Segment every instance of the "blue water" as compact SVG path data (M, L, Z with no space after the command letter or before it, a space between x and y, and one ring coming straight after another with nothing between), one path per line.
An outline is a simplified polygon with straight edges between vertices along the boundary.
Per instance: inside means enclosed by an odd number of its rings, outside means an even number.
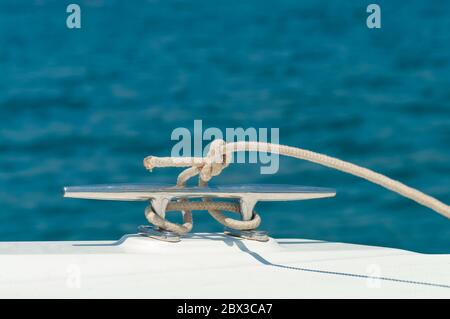
M367 1L274 0L104 1L8 1L2 0L0 9L0 240L46 240L113 239L136 230L137 225L145 223L142 203L100 202L62 199L61 187L65 185L118 182L174 182L179 169L159 169L150 174L142 166L143 157L149 155L169 156L172 145L170 134L175 127L192 128L194 119L202 119L204 127L234 127L279 128L281 143L323 152L377 170L450 203L450 1L376 1L382 7L382 29L370 31L365 25ZM217 184L234 183L296 183L337 188L337 198L305 202L261 203L257 207L263 220L262 227L273 236L297 237L395 247L433 253L450 253L450 221L427 209L362 180L309 163L283 158L277 175L260 175L258 165L234 165L213 181ZM82 30L70 30L65 27L66 5L73 2L80 3L82 10ZM195 231L220 231L222 227L204 213L196 213Z

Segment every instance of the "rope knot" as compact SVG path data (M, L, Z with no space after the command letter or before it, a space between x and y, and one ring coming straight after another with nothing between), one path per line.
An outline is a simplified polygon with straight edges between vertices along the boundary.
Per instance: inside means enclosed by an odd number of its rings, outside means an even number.
M227 167L230 163L231 154L226 151L226 143L221 139L216 139L210 144L210 148L207 155L204 159L203 164L200 168L199 176L202 181L207 182L213 177L221 174L222 170Z

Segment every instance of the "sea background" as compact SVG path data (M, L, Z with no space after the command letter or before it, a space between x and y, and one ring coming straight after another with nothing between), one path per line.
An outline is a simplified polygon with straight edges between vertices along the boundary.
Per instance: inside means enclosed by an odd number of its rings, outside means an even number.
M450 1L376 1L382 9L382 29L367 29L366 22L368 1L305 0L247 1L223 0L157 0L25 1L1 0L0 9L0 241L119 239L123 234L135 232L138 225L147 223L143 215L144 203L132 203L62 199L61 189L65 185L141 182L174 183L180 169L157 169L150 173L143 168L142 159L148 155L169 156L172 148L171 133L177 127L193 128L194 120L202 120L204 128L279 128L281 143L329 154L378 171L450 203ZM236 183L281 183L331 187L338 190L337 198L303 202L261 203L256 207L263 220L262 228L275 237L295 237L393 247L429 253L450 253L450 221L428 209L360 179L313 164L282 157L277 175L261 175L258 164L234 164L212 182L217 185ZM72 31L66 27L66 5L77 2L81 7L82 29ZM195 231L221 231L222 227L206 214L194 214Z

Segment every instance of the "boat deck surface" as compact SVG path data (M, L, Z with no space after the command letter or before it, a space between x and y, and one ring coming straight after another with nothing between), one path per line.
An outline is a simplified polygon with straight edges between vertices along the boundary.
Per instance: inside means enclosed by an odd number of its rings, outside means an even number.
M39 242L0 242L0 298L227 298L450 298L450 255L429 255L396 249L301 239L271 239L267 242L244 240L217 233L191 234L178 243L169 243L137 235L127 235L117 241Z

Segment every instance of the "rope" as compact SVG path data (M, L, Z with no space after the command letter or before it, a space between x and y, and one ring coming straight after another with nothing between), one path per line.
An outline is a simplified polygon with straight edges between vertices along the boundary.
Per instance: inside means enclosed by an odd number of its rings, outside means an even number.
M226 217L219 211L226 211L238 213L240 212L240 204L233 202L218 202L208 201L196 202L181 201L177 202L170 202L167 207L167 211L182 211L183 215L184 223L181 225L167 221L167 220L161 217L152 210L151 205L147 206L145 213L147 220L152 224L162 229L174 232L180 234L188 233L192 228L192 214L186 215L186 211L199 210L209 211L212 216L220 223L234 229L242 230L255 229L260 226L261 220L259 215L255 213L253 219L249 221L241 221Z
M144 166L151 171L154 167L189 167L180 173L177 180L177 186L184 187L189 179L199 174L199 186L206 186L208 181L222 172L231 162L232 153L244 151L273 153L304 160L315 163L353 175L369 181L425 206L450 219L450 206L422 192L374 171L330 156L295 147L261 142L240 142L226 143L218 138L211 143L209 152L206 157L161 157L149 156L144 159ZM240 221L227 218L220 211L225 210L236 212L241 211L235 206L228 206L221 202L213 202L203 199L205 207L197 204L200 202L184 202L170 203L168 209L183 210L184 226L169 222L160 217L154 217L155 213L149 217L146 212L147 219L156 226L182 234L192 230L192 219L191 210L201 209L206 210L218 221L225 226L236 229L255 229L259 224L259 216L255 214L251 221Z

